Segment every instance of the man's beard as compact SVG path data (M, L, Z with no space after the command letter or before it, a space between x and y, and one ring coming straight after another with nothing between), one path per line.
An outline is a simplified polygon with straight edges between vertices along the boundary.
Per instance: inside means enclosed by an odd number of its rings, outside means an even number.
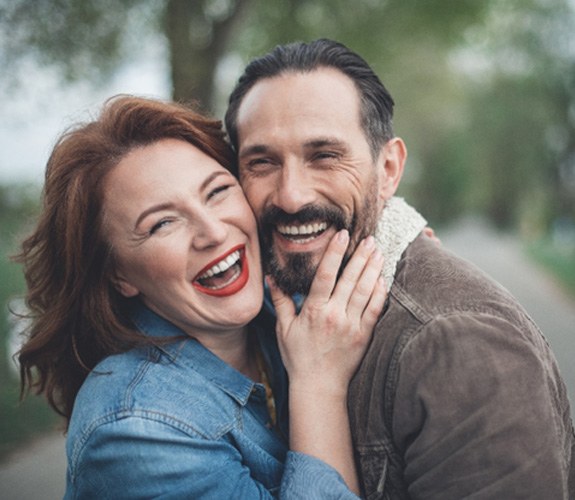
M283 255L284 264L280 263L279 255L274 251L273 234L278 224L298 224L321 221L325 221L337 230L347 229L350 235L350 243L338 272L338 277L361 240L369 235L374 234L379 214L377 187L375 180L369 183L369 188L364 204L359 212L354 213L352 218L346 220L345 214L338 207L328 206L308 205L295 214L289 214L276 207L271 207L263 212L260 227L260 237L264 270L272 277L279 288L288 295L300 294L307 295L313 281L319 262L314 262L314 254L309 252L295 252Z

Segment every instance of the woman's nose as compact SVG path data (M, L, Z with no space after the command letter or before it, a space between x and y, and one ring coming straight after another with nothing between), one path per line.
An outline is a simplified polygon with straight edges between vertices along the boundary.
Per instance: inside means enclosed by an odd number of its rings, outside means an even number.
M196 220L192 230L193 232L193 238L192 243L194 247L199 250L215 246L224 242L228 234L228 224L216 216L210 216L206 214Z

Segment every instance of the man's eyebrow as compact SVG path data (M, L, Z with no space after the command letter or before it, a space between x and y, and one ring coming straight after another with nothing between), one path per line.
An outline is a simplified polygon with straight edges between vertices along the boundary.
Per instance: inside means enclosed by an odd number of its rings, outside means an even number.
M261 144L255 144L242 149L241 150L238 156L240 160L241 159L248 156L260 154L264 154L269 152L270 148L265 145Z
M321 137L319 138L315 138L305 143L304 146L307 149L313 149L325 147L329 147L346 148L346 144L343 140L333 137Z
M345 140L333 137L317 137L319 138L314 138L304 143L304 149L315 149L323 147L336 147L341 149L345 149L347 148ZM247 147L241 150L238 156L240 160L251 155L268 154L272 149L264 144L256 144Z

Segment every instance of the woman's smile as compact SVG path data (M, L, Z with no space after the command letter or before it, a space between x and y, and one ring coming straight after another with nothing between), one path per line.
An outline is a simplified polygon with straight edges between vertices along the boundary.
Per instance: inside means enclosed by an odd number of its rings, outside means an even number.
M208 295L217 296L227 296L235 294L247 284L249 277L249 267L245 255L245 245L239 245L224 255L207 265L193 280L193 286L199 291Z

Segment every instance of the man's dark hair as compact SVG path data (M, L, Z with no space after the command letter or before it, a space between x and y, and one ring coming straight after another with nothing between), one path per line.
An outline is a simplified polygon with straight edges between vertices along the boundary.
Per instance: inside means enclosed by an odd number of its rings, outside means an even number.
M347 75L355 84L360 96L361 108L360 124L366 136L373 159L378 156L381 146L393 137L392 122L394 101L378 77L365 60L342 44L328 39L320 39L307 43L299 42L275 47L271 52L250 62L245 69L230 96L229 103L225 118L225 125L233 148L238 149L237 118L239 108L244 97L253 86L260 80L274 77L287 72L300 73L310 72L322 67L333 68Z

